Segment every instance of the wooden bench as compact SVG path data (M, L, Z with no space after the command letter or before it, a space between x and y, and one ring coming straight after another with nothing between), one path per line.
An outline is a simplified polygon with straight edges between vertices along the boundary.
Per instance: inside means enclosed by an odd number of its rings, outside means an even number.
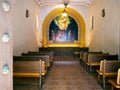
M82 60L81 60L84 67L86 68L86 64L85 63L88 59L88 55L91 54L102 54L102 52L85 52L84 51L83 56Z
M35 52L30 51L27 53L34 54L39 54L43 55L41 54L46 55L50 55L50 62L53 62L54 58L54 52L52 51L33 51Z
M83 58L83 54L88 51L80 51L80 60L84 59Z
M41 60L45 61L46 67L50 67L51 63L50 64L50 59L49 55L41 55L27 54L22 54L22 56L14 56L13 59L15 59L20 60L18 59L22 60L20 59L24 60L28 59L29 60Z
M116 61L102 60L100 63L100 69L98 70L96 70L98 74L98 81L100 81L100 77L102 77L102 81L103 85L102 83L103 89L105 89L106 79L107 77L111 78L109 77L116 77L117 75L118 68L120 68L120 61L116 60Z
M55 51L49 50L51 51L43 50L44 51L40 50L35 52L46 53L51 53L52 57L53 61L55 57L54 52ZM33 51L28 51L31 52Z
M89 51L80 51L80 56L79 61L80 59L80 64L84 63L83 62L83 54Z
M49 58L50 62L54 61L52 60L52 56L51 53L46 53L34 52L29 52L27 53L22 53L22 55L27 55L25 54L34 55L39 55L37 56L41 55L45 55L49 56Z
M80 52L75 51L74 54L74 58L75 58L79 57L80 53Z
M13 56L13 62L16 61L34 61L32 60L37 61L35 60L39 61L40 60L45 61L45 70L47 71L43 72L43 76L44 75L48 73L48 69L50 64L49 59L49 57L45 56Z
M39 80L38 85L38 90L41 90L42 86L42 71L45 70L45 67L43 66L42 65L44 61L38 60L29 60L31 61L27 60L28 61L22 60L15 60L17 61L13 61L13 77L16 78L17 76L17 78L21 77L19 78L23 77L21 78L25 77L34 78L32 77L38 78L38 82ZM16 85L16 81L14 81L14 87Z
M92 72L92 67L99 67L100 65L100 61L105 59L108 60L118 60L118 55L114 55L102 54L90 54L88 55L88 59L89 60L85 61L85 63L87 67L86 69L90 72L91 75Z

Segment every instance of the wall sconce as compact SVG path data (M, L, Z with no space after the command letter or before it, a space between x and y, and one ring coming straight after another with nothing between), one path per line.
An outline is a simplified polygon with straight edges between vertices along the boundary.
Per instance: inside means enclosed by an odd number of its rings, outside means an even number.
M27 19L30 15L29 11L30 10L26 9L26 17Z
M7 75L9 72L9 68L7 64L5 64L2 68L2 73L3 75Z
M6 43L8 42L10 38L8 34L9 33L4 33L2 36L2 40L5 44Z
M8 12L10 9L10 3L6 1L3 1L2 4L2 6L5 12Z
M105 17L105 9L102 9L102 11L101 16L104 17Z

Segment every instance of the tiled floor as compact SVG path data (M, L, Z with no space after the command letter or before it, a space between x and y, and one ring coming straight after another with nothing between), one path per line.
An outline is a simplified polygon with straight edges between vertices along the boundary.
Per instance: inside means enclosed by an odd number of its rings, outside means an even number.
M82 66L81 67L78 60L63 61L59 60L61 61L55 61L53 64L52 68L47 77L43 86L42 90L102 90L102 89L98 83L97 83L96 79L92 76L91 76L86 72Z

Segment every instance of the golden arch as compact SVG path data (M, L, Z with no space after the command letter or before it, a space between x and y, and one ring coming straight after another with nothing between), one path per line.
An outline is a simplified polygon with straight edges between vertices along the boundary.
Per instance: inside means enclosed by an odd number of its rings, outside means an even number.
M57 8L53 10L52 10L46 17L43 22L42 29L42 36L43 34L42 39L43 37L42 46L45 47L85 47L86 46L85 43L85 31L86 27L85 29L85 23L83 18L78 12L71 8L67 8L66 11L70 17L71 16L73 18L74 18L78 25L78 41L74 41L73 43L65 43L67 42L59 43L54 43L50 41L49 40L49 26L52 20L57 16L61 15L63 10L65 9L63 8Z

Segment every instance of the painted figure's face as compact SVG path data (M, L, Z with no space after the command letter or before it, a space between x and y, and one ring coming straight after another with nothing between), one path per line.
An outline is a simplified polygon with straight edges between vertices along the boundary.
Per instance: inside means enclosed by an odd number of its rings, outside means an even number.
M66 30L68 25L68 21L66 17L61 17L59 21L58 22L60 31L61 30Z

